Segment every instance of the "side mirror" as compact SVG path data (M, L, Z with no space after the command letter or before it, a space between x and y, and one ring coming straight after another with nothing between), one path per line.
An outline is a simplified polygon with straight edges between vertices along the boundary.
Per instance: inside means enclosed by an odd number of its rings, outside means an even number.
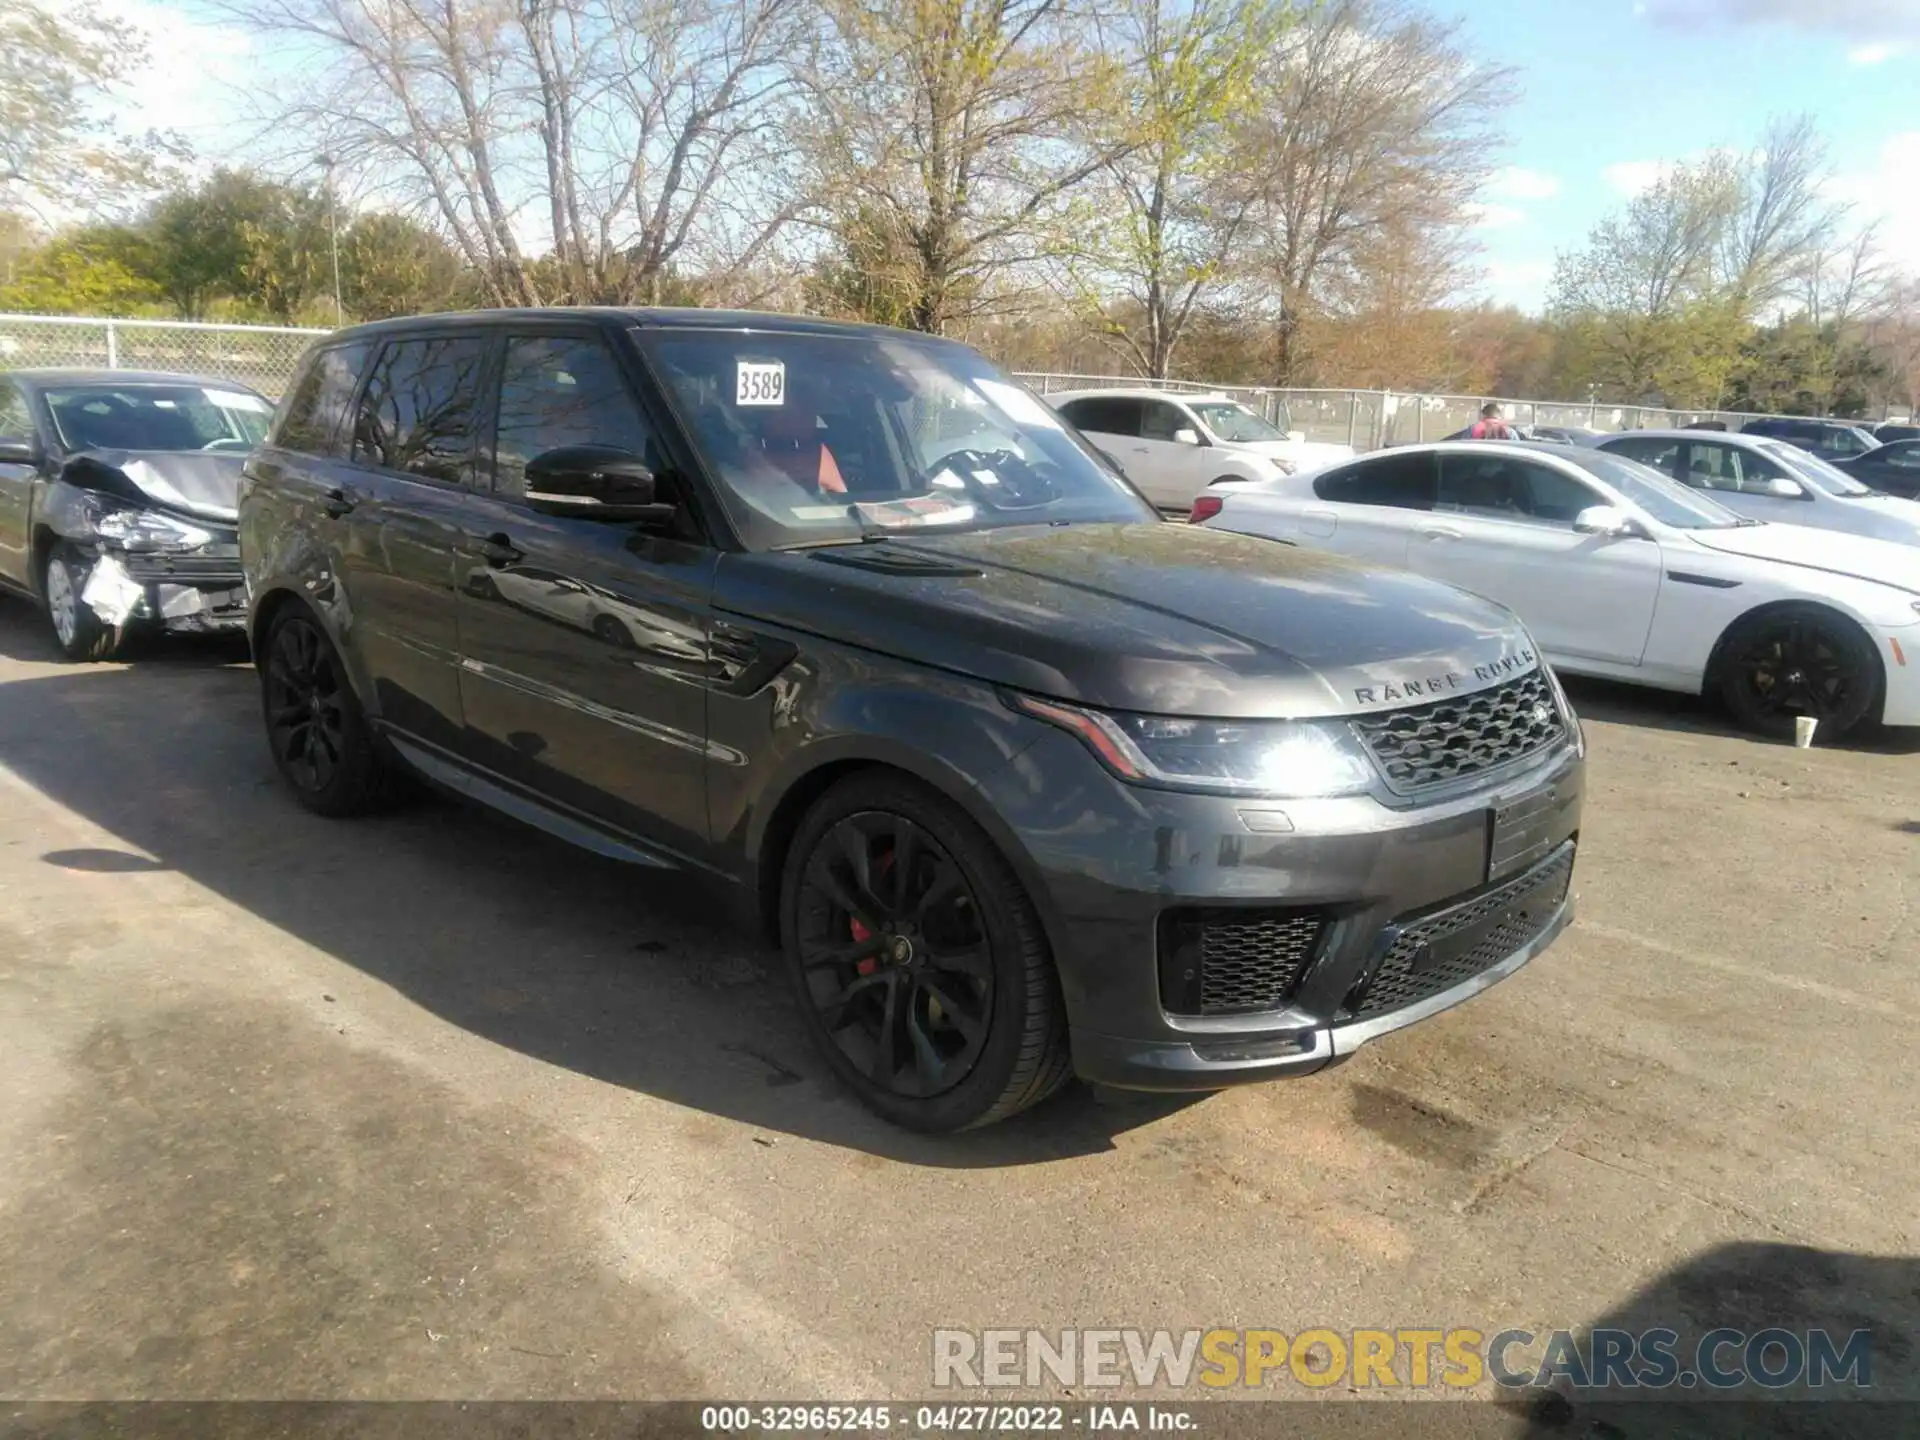
M1644 538L1645 532L1634 518L1616 506L1598 505L1581 510L1573 521L1573 529L1577 533L1617 539L1628 538Z
M1175 443L1191 446L1198 446L1201 442L1199 434L1193 427L1182 427L1174 431L1172 438Z
M1805 490L1796 481L1783 477L1774 477L1765 481L1762 493L1771 498L1790 499L1795 500L1807 498Z
M546 514L611 522L664 522L673 516L677 507L655 501L656 476L640 457L614 447L585 445L564 447L543 453L527 463L525 500L531 509Z
M43 454L37 439L17 436L2 436L0 440L0 463L28 465L36 465L42 460Z

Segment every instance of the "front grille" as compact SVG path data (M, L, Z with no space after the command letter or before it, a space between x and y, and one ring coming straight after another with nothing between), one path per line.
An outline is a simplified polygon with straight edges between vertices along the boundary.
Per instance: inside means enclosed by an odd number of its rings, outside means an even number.
M1263 910L1211 909L1170 912L1163 920L1160 961L1163 1004L1171 1013L1221 1015L1273 1010L1285 1004L1317 948L1325 927L1325 917L1315 912Z
M1551 921L1569 890L1575 849L1570 844L1531 871L1468 902L1424 920L1413 920L1402 929L1353 1011L1360 1018L1383 1014L1416 1004L1479 975L1536 939ZM1431 957L1430 946L1484 926L1471 946L1437 960Z
M1503 765L1561 741L1566 727L1543 669L1536 671L1497 687L1402 710L1354 718L1353 723L1395 791L1410 792L1456 780Z
M143 583L218 584L237 586L243 583L244 577L237 546L213 546L190 554L166 554L151 552L126 552L121 558L130 576Z

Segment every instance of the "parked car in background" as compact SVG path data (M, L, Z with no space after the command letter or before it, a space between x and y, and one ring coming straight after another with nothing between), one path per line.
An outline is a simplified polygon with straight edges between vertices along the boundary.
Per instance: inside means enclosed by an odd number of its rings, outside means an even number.
M1875 439L1883 445L1891 444L1900 441L1920 440L1920 425L1908 422L1892 422L1881 424L1875 427L1872 432Z
M1826 459L1848 458L1874 448L1879 442L1869 430L1858 425L1845 422L1765 417L1747 422L1739 433L1778 439Z
M1159 508L1184 513L1201 490L1220 481L1257 480L1350 458L1355 452L1349 445L1310 442L1273 424L1225 394L1193 394L1143 389L1114 388L1052 393L1044 398L1070 423L1113 460L1144 495Z
M1855 480L1885 494L1920 500L1920 438L1893 441L1849 460L1832 462L1836 468Z
M140 626L179 631L241 630L245 611L235 523L236 494L243 458L264 435L273 407L262 395L232 382L186 375L147 372L32 369L0 373L0 584L42 605L61 653L75 660L111 659L129 634Z
M717 876L780 938L799 1011L826 1063L865 1104L899 1124L940 1132L990 1122L1043 1099L1074 1072L1119 1086L1192 1091L1313 1071L1485 989L1539 954L1568 922L1585 761L1580 726L1523 626L1502 607L1428 580L1301 549L1163 523L1052 411L974 352L949 340L788 316L613 309L491 312L393 321L334 332L305 361L241 486L240 517L266 741L298 802L335 817L369 809L400 767L611 858ZM928 432L979 437L923 463Z
M1542 442L1572 444L1592 444L1608 433L1591 427L1555 425L1534 425L1529 427L1529 438Z
M1774 736L1792 735L1796 715L1817 717L1819 738L1836 738L1878 714L1890 725L1920 725L1920 570L1912 550L1883 541L1749 520L1629 459L1587 447L1471 442L1402 447L1321 472L1214 492L1199 498L1193 517L1205 524L1402 566L1507 604L1524 619L1555 669L1694 693L1718 693L1743 727Z
M1783 440L1748 434L1727 434L1682 430L1645 430L1607 437L1596 448L1641 462L1695 490L1708 492L1727 509L1752 518L1855 534L1907 544L1920 544L1920 506L1911 500L1882 495L1834 465Z

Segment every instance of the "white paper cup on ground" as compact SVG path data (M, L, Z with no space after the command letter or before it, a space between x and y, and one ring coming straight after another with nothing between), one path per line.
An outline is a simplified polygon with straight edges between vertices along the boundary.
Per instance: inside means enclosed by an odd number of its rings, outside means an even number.
M1799 716L1795 718L1795 748L1806 749L1812 747L1818 722L1815 717Z

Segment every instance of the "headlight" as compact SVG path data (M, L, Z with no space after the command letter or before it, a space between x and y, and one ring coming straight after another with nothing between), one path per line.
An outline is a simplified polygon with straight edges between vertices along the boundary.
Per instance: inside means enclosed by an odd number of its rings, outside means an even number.
M214 537L207 531L160 513L126 508L102 508L91 514L92 528L97 536L132 550L180 551L194 549L211 543Z
M1214 793L1295 798L1329 797L1365 792L1373 782L1373 767L1348 728L1340 722L1208 720L1110 713L1022 695L1011 698L1016 709L1076 734L1115 775L1127 782Z

